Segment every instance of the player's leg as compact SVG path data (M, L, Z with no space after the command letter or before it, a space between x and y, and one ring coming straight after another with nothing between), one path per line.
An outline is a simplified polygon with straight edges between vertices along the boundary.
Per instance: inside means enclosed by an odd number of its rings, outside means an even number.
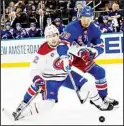
M90 73L95 79L95 81L98 92L102 99L105 101L113 104L113 106L115 106L119 104L118 101L117 101L113 99L111 99L107 97L108 93L106 76L105 73L106 75L105 69L100 66L96 65L95 65L87 72Z
M38 81L36 80L32 81L35 82L31 85L30 86L27 90L22 101L17 108L15 112L14 111L12 115L16 118L18 115L19 114L21 114L21 112L27 105L27 103L28 105L31 99L32 101L32 99L36 94L38 92L44 91L46 87L46 82L41 78L42 79L37 79L40 81L39 82L39 83L34 83L37 81L38 82ZM42 82L42 86L41 83L40 82Z
M78 80L78 83L76 83L77 88L80 90L82 86L86 81L87 83L87 79L82 76L76 72L72 70L71 73L74 79ZM66 87L70 89L74 89L74 88L72 84L69 76L68 75L62 86Z
M74 66L83 72L87 72L91 74L91 75L95 78L96 82L97 87L96 85L99 94L102 98L108 101L114 105L118 105L118 101L111 99L110 100L107 96L106 98L107 94L107 85L105 73L105 70L101 67L97 65L93 62L92 61L87 63L87 64L83 62L83 60L81 58L75 57L75 61L73 62L73 66Z
M102 99L99 95L95 85L91 82L89 81L85 78L76 72L75 71L71 71L71 73L74 79L76 86L79 88L80 92L82 98L85 98L87 95L89 91L89 96L88 96L91 101L92 99L92 101L98 109L103 110L101 111L112 110L113 108L114 107L110 104L105 104ZM70 79L69 76L68 76L63 84L63 86L71 89L74 89Z
M58 93L59 89L63 84L64 81L57 81L49 80L51 81L47 81L46 89L46 93L47 95L45 99L44 95L45 96L44 94L45 92L42 93L43 100L50 99L54 99L57 104L58 100Z
M81 92L85 92L83 94L86 92L90 91L89 96L90 101L94 104L92 105L94 105L99 109L102 111L111 111L113 109L113 105L110 103L105 103L101 97L100 96L95 85L93 84L95 83L91 83L93 82L89 80L82 86L81 91Z
M27 112L22 114L26 116L33 114L32 115L38 114L42 114L43 115L47 112L51 110L55 104L56 103L58 102L58 93L59 89L63 83L63 81L54 81L50 80L52 81L47 81L46 84L46 91L45 89L43 93L42 91L42 94L43 100L40 101L32 104L30 106L28 109L28 111L25 111Z

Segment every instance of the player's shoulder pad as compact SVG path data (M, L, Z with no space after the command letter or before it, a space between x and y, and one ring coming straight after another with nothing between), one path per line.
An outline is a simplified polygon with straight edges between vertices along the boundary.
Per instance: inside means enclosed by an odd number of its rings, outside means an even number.
M54 50L56 50L54 48L50 48L50 47L46 41L44 44L39 47L41 48L39 48L37 53L41 55L45 55Z
M76 26L78 25L78 21L72 21L74 22L70 22L65 28L65 30L70 30L71 31L75 30Z

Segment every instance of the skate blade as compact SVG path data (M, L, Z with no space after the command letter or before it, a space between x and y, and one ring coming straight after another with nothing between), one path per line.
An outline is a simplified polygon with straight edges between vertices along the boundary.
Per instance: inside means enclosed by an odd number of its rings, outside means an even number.
M115 108L113 109L117 109L120 108L119 105L117 105L113 107Z
M10 112L7 108L3 108L2 111L3 113L9 120L15 122L13 121L17 121L22 119L26 116L22 116L14 118L14 115L13 117L12 112Z

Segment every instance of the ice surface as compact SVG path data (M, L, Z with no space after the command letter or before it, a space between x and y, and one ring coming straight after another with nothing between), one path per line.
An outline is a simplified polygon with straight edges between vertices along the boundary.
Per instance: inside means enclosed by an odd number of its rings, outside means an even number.
M106 70L106 75L108 82L108 89L109 97L117 99L120 103L119 108L109 112L102 112L97 109L92 105L89 103L89 99L85 104L81 105L74 91L66 88L65 87L61 87L59 93L59 103L55 105L51 112L48 113L44 116L41 115L28 117L22 120L15 122L8 118L2 113L1 114L1 124L4 125L24 125L48 125L46 124L53 125L61 125L59 124L66 125L96 125L122 125L123 123L123 69L123 65L122 64L118 65L103 65L103 66ZM31 79L29 75L29 68L2 68L1 75L1 106L7 109L11 112L14 111L23 98L24 94L28 87L31 83ZM101 116L105 116L105 120L106 119L104 123L99 122L99 117ZM87 73L85 76L91 80L94 84L94 79L90 76ZM42 98L39 96L34 100L38 101Z

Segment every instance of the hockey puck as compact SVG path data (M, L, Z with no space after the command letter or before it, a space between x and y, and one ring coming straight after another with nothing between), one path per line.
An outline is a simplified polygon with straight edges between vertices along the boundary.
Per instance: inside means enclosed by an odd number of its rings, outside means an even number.
M100 122L104 122L105 121L105 117L104 116L100 116L99 119Z

